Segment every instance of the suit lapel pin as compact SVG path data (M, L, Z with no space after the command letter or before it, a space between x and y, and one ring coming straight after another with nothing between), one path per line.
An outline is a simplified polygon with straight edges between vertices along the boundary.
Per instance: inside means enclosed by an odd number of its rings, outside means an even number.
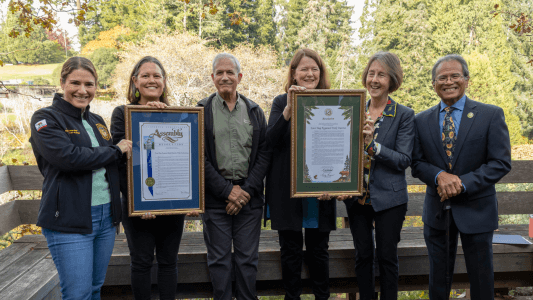
M471 112L469 113L468 113L467 117L470 118L471 118L475 115Z

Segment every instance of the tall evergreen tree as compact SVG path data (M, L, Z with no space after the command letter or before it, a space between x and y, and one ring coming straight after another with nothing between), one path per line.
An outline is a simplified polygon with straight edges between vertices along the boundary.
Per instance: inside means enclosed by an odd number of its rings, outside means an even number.
M303 0L289 0L288 2L284 3L283 8L286 14L286 19L285 17L281 24L280 42L280 47L279 51L283 62L287 64L300 46L297 42L298 38L298 31L303 27L307 26L309 20L305 18L304 11L307 5L307 1Z
M517 59L517 48L511 37L509 32L498 18L491 18L490 12L493 8L494 3L488 3L483 0L470 0L459 2L452 0L445 0L438 2L423 0L366 0L366 7L368 14L361 17L362 27L360 32L365 40L359 53L362 69L369 57L378 50L395 52L401 59L404 72L404 82L400 90L391 96L399 101L414 108L418 112L437 104L439 100L433 90L431 82L431 69L437 58L452 53L462 54L470 64L471 74L470 85L467 94L476 100L500 106L505 110L507 120L511 133L513 143L524 142L520 135L524 133L524 119L520 122L517 116L516 108L527 82L531 82L531 73L523 62ZM516 74L516 70L522 70L521 74L529 79L521 80ZM526 0L515 0L510 2L523 2ZM518 85L519 80L524 85Z
M277 27L274 21L275 15L275 9L273 0L258 0L258 8L255 19L257 23L257 44L265 45L269 45L273 47L273 48L277 48L277 44L276 35Z

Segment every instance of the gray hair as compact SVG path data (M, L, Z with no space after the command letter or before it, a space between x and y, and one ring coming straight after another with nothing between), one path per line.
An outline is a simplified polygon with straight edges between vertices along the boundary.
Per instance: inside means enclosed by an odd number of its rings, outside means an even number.
M224 59L228 59L231 60L237 72L235 73L240 74L241 72L241 68L240 64L238 60L234 55L227 53L218 53L213 60L212 67L213 71L212 71L214 74L216 65L220 60Z
M457 54L449 54L445 56L437 60L437 61L433 67L432 72L432 82L435 81L436 74L436 70L440 64L444 63L445 62L454 60L458 62L462 65L463 75L465 79L469 79L469 72L467 63L463 57Z

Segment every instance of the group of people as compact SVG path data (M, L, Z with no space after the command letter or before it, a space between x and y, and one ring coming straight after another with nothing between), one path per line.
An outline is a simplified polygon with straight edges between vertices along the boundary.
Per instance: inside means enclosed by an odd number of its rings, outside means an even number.
M261 218L270 219L272 227L279 235L282 276L287 300L299 299L302 292L301 270L303 261L308 265L313 293L316 299L324 300L330 297L328 244L331 231L336 229L336 199L346 205L356 254L355 271L361 299L376 299L374 267L375 255L379 264L380 299L397 299L399 271L397 250L402 226L408 207L408 196L405 170L410 166L413 174L427 185L423 216L424 234L430 258L429 299L448 299L452 281L445 278L453 269L460 234L471 286L472 299L493 299L492 236L498 225L497 204L494 184L511 169L509 135L502 109L471 100L465 94L469 79L467 62L460 55L448 55L439 59L432 68L432 84L441 101L435 106L415 116L414 111L392 99L389 95L399 89L403 81L403 73L399 58L390 52L379 52L372 56L363 72L362 83L370 95L364 120L364 196L354 197L347 195L332 197L326 193L317 198L290 198L290 163L292 93L303 89L330 89L327 67L321 57L311 49L299 49L291 60L284 89L286 93L274 98L268 122L260 106L236 91L243 75L238 58L223 52L213 59L212 78L217 91L197 104L204 108L205 132L205 211L202 215L204 240L207 247L207 261L215 300L255 300ZM177 257L184 224L184 215L127 217L126 161L131 157L132 142L125 139L124 105L113 110L110 133L101 117L90 112L89 105L95 95L98 77L94 65L86 58L72 57L63 66L61 73L62 94L55 94L52 105L34 112L30 142L44 178L43 192L37 225L41 226L58 272L63 299L98 299L114 244L116 225L123 222L131 257L131 284L135 299L151 299L151 269L155 255L158 266L158 286L161 299L175 299L177 276ZM165 68L156 58L148 56L141 59L132 69L127 97L130 105L147 105L164 110L169 104ZM230 275L234 269L234 284Z

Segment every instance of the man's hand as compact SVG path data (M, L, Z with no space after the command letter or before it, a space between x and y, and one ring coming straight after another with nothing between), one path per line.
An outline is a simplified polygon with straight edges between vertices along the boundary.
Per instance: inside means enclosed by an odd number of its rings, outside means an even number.
M234 185L230 194L227 199L232 203L233 203L240 209L249 202L251 198L249 194L245 191L241 189L242 188L238 185Z
M238 205L228 200L226 202L228 203L226 209L227 214L232 215L237 215L240 211L242 209L242 205L241 207L236 206Z
M437 185L438 183L437 191L440 197L442 202L452 197L459 195L463 191L463 187L461 179L457 176L446 172L441 172L437 177Z

